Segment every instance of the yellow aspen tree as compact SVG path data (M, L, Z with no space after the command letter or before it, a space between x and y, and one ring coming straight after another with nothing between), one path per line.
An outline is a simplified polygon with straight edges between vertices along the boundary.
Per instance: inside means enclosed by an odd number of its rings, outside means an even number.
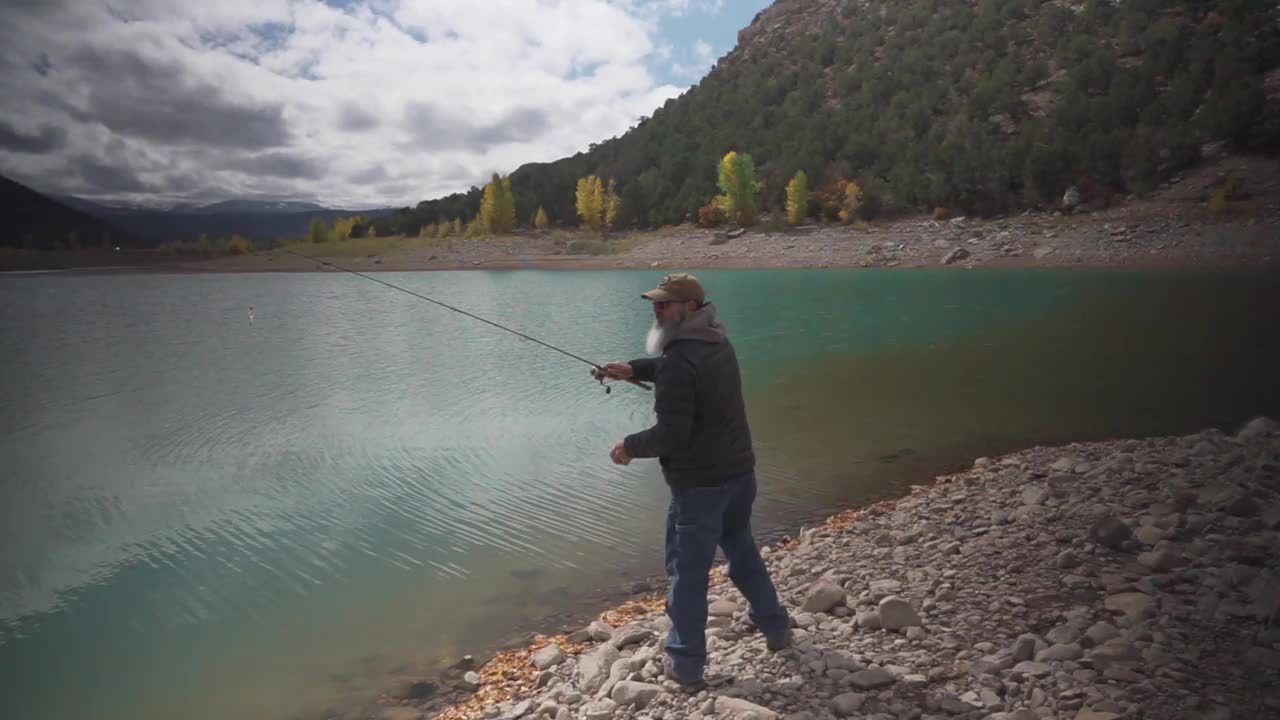
M493 235L499 235L509 233L514 228L515 220L515 205L509 176L500 176L494 173L490 182L485 187L481 203L480 218L481 224L487 232Z
M602 190L602 208L601 229L603 234L607 236L614 224L621 205L621 199L615 190L615 181L610 179L607 191Z
M855 215L861 203L862 193L861 187L855 181L849 181L845 188L844 197L841 208L839 212L839 217L842 222L849 222Z
M808 216L809 200L808 180L806 174L799 170L788 184L786 190L786 205L788 222L792 225L798 225Z
M749 154L730 151L722 159L719 165L719 174L718 185L723 194L716 198L716 202L730 219L743 227L754 225L756 217L756 207L755 198L761 186L756 177L754 162Z
M600 179L592 175L580 179L577 184L576 201L576 207L578 215L584 226L591 230L596 231L600 230L601 205Z

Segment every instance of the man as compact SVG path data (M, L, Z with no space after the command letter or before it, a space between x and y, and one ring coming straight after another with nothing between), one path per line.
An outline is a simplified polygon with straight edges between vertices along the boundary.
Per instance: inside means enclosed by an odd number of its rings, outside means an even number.
M666 570L671 581L666 611L672 622L665 648L669 657L665 672L686 691L695 692L705 687L707 598L709 572L719 546L728 562L728 575L749 603L749 618L764 633L770 650L777 651L791 644L790 622L751 534L750 519L756 493L755 460L742 393L739 367L734 348L696 276L679 273L666 276L658 286L640 296L653 304L654 322L647 339L646 351L662 356L605 365L606 377L654 382L657 424L616 444L610 454L615 463L625 465L638 458L658 458L672 495L666 519Z

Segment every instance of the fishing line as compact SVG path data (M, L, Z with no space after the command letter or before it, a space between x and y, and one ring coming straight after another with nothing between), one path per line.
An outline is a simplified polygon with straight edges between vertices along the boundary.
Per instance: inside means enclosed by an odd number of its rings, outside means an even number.
M593 368L592 374L603 386L605 377L603 366L560 348L500 324L427 296L366 274L340 266L336 264L284 248L279 248L284 252L364 278L415 297L435 304L498 328L553 350L571 358L587 364ZM625 381L647 390L652 389L648 384L631 379ZM606 393L611 390L605 385Z

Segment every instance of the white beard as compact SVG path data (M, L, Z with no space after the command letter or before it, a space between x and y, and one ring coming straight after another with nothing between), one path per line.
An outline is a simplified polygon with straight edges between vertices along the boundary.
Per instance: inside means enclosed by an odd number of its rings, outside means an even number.
M662 324L655 319L647 334L645 344L645 351L649 354L657 354L662 352L665 345L683 323L684 317L679 317Z
M649 354L655 354L660 353L665 343L666 338L666 334L662 325L655 319L647 334L645 342L645 352Z

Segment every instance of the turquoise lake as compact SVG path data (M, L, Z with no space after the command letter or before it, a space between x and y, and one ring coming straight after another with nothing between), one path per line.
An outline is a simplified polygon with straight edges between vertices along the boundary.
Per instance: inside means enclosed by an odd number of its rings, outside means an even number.
M397 681L422 678L465 653L480 655L523 631L573 625L645 578L660 576L666 489L655 461L614 467L607 454L614 441L653 422L652 394L621 383L607 396L586 365L471 319L350 274L0 275L3 396L0 421L0 691L5 719L92 718L105 720L323 718L369 702ZM773 540L844 508L889 497L985 456L1037 444L1233 428L1255 414L1280 415L1280 277L1242 272L997 271L945 270L698 271L739 352L759 461L758 536ZM467 271L376 275L600 362L640 357L651 316L640 296L666 271Z

